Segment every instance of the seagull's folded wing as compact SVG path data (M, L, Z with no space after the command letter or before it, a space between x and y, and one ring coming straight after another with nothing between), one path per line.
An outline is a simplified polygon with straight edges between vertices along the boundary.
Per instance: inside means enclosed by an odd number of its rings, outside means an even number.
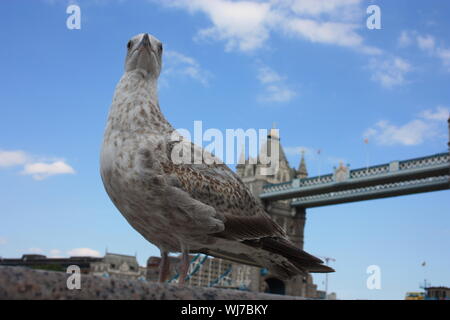
M285 231L268 215L260 202L253 195L240 178L225 165L221 163L218 159L210 156L215 159L215 163L209 164L204 163L198 164L177 164L169 163L163 165L164 171L176 181L175 185L196 200L215 209L218 215L223 219L224 229L216 233L212 233L211 236L237 241L248 246L259 249L282 256L287 259L299 269L314 272L333 272L334 270L322 264L323 261L298 248L288 240ZM250 257L244 258L231 255L225 251L216 252L208 250L210 254L223 257L232 260L253 265L259 265Z
M187 193L194 199L215 209L218 215L222 218L225 225L225 230L221 231L218 236L240 241L250 239L258 239L262 237L284 237L286 232L276 223L275 223L265 211L261 203L253 195L239 177L217 158L208 154L210 165L204 162L199 164L176 164L171 161L162 164L163 169L173 185ZM198 147L192 144L192 150Z

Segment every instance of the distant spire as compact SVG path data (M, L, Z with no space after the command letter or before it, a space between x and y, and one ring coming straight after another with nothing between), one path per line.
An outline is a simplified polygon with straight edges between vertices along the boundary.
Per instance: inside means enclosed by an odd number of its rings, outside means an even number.
M245 150L245 144L242 144L241 153L239 158L238 165L245 165L246 161Z
M262 156L270 157L272 153L271 154L272 143L276 143L279 154L279 163L284 162L288 163L283 149L280 142L280 138L279 129L272 128L269 132L267 138L267 140L262 145L259 151L258 161L258 165L262 165L261 164L259 160ZM277 124L273 123L273 127Z
M304 156L305 152L303 149L301 152L301 159L298 170L297 171L297 178L302 179L306 178L308 177L308 173L307 170Z
M246 163L245 150L245 144L242 144L242 148L241 153L239 157L238 162L236 165L236 172L240 177L244 177L245 173L245 169L247 162Z
M280 139L279 134L279 129L276 128L277 123L276 125L275 121L272 125L272 129L270 129L268 136L268 138Z

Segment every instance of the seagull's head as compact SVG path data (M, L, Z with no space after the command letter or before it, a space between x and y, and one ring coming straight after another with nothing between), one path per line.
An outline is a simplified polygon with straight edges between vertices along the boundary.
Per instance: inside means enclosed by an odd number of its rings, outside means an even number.
M146 76L157 78L161 72L163 47L161 41L151 35L143 33L135 36L128 41L127 46L127 54L125 64L125 71L127 72L135 70L143 71Z

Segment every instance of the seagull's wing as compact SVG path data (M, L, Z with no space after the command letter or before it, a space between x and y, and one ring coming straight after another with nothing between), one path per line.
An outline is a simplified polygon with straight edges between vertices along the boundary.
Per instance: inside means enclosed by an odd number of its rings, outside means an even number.
M253 195L240 178L217 158L207 153L210 161L197 164L175 164L170 161L162 164L164 172L175 181L175 185L196 200L214 209L223 219L224 227L222 231L210 234L212 236L237 241L250 247L261 249L269 254L276 254L286 259L295 266L294 271L285 266L278 272L291 276L297 274L299 270L315 272L331 272L335 270L323 265L323 261L296 247L289 241L285 232L267 213L261 203ZM233 261L255 265L255 260L250 256L237 258L224 251L207 250L209 254L220 256ZM192 149L199 148L192 144L190 144Z
M224 218L225 228L218 236L240 241L263 238L264 237L285 237L285 231L276 223L275 223L265 211L261 203L253 195L248 188L239 177L217 158L208 154L210 164L203 162L199 164L176 164L171 161L161 164L166 175L170 177L177 187L186 192L194 199L213 208ZM191 143L192 150L198 147Z

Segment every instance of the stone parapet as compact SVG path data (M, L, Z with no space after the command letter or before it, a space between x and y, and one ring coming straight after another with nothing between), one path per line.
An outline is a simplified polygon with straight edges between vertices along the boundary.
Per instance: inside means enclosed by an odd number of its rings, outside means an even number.
M49 300L108 300L112 299L141 300L272 300L301 299L303 298L269 294L248 292L230 289L225 289L194 287L180 287L176 285L164 284L135 280L107 279L97 276L81 274L81 288L72 290L67 289L67 280L71 274L60 272L44 271L21 267L0 267L0 299Z

